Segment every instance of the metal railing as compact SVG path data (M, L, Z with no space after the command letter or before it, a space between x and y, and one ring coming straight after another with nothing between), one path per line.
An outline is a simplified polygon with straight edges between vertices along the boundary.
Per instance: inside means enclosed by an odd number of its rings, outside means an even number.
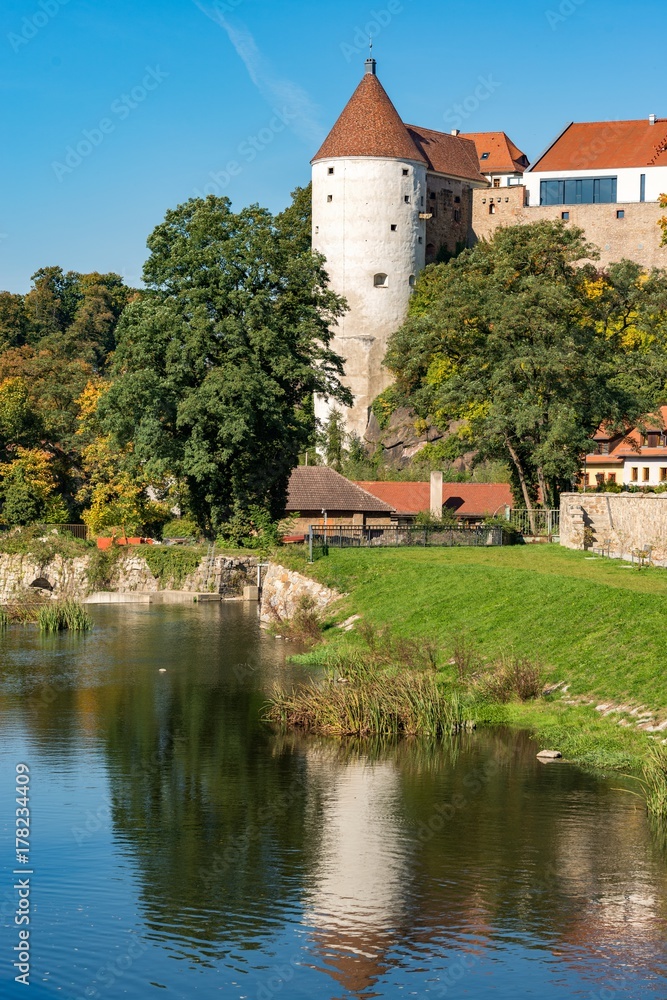
M325 554L329 548L410 547L446 547L469 546L476 547L499 546L503 544L502 527L481 527L428 528L417 526L367 526L331 525L329 526L311 526L308 538L311 560L314 553Z
M36 526L48 532L56 529L61 532L66 532L70 534L74 537L83 540L88 540L89 536L89 530L87 526L83 524L38 524Z
M560 510L536 508L532 510L514 509L510 510L509 522L523 534L527 536L538 537L551 537L559 534L560 526Z

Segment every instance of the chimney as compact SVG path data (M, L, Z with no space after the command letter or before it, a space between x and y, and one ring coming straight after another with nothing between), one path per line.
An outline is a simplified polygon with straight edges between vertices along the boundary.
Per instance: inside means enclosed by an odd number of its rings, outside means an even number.
M652 113L649 117L649 124L651 125L655 125L656 123L656 115Z
M453 136L459 136L460 134L460 130L458 129L453 129L450 134Z
M374 58L370 57L365 61L366 74L377 76L377 62Z
M430 511L432 516L439 519L442 518L443 506L443 472L431 472L430 497Z

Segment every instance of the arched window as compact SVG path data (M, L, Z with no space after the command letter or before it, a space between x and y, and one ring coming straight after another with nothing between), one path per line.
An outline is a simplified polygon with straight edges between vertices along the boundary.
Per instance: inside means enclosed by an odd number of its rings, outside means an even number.
M426 247L426 257L428 261L434 260L436 255L436 246L432 243L428 243Z
M379 288L380 287L388 287L388 275L384 273L377 273L374 277L374 286Z
M409 284L411 288L414 288L416 284L416 276L413 274L409 276Z

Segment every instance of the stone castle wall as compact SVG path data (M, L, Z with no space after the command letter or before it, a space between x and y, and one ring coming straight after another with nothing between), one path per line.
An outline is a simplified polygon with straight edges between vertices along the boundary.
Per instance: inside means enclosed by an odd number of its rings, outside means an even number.
M661 247L662 232L657 223L666 212L655 202L617 204L534 206L525 205L526 189L522 184L508 187L473 191L472 230L473 242L490 238L499 227L547 220L560 221L563 212L569 212L569 224L583 228L589 241L599 248L600 254L599 266L605 266L625 258L633 260L648 269L655 267L667 267L667 247ZM624 211L625 218L616 218L619 211Z
M652 548L651 559L655 564L667 566L667 494L593 493L561 494L560 545L574 549L583 549L586 542L588 548L605 548L612 557L629 559L634 551Z

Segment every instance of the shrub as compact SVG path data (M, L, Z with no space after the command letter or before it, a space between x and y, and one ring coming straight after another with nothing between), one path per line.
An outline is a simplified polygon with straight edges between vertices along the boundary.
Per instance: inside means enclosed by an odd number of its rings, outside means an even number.
M522 701L532 700L540 697L543 687L543 679L540 667L528 659L514 656L509 656L500 660L480 679L479 684L484 696L501 703L507 703L514 697L518 697Z
M162 537L166 539L173 538L178 538L199 539L201 532L195 521L187 518L177 518L169 521L165 524L162 530Z
M140 555L144 557L152 574L159 580L162 589L170 582L174 589L179 589L187 577L195 572L199 566L205 554L204 548L187 547L160 547L147 545L142 547Z

